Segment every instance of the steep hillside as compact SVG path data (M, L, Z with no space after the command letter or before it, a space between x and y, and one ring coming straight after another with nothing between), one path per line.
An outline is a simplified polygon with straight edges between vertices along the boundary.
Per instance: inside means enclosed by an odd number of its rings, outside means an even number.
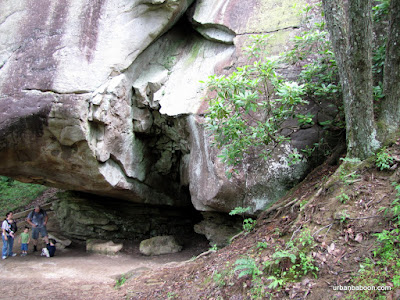
M207 253L173 268L166 267L157 273L148 273L141 277L128 280L122 287L128 299L319 299L400 299L400 278L398 238L399 230L400 170L398 165L400 161L400 139L389 148L385 148L374 157L369 160L362 162L346 159L340 159L340 166L323 165L316 169L284 198L259 216L256 228L235 238L229 246L216 251L212 249ZM347 291L349 285L354 289L368 289L363 291ZM375 290L382 286L389 291Z

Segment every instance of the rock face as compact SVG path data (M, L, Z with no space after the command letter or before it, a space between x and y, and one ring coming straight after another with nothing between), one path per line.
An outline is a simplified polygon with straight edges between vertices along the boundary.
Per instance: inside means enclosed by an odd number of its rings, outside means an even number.
M138 1L42 1L39 6L35 1L19 1L1 10L0 23L1 40L0 53L0 154L3 161L0 172L6 175L29 181L70 189L86 191L154 204L183 205L189 203L188 192L181 190L180 184L165 174L169 166L162 162L169 158L167 153L157 148L169 148L172 152L177 146L160 131L168 130L167 118L159 114L154 117L154 136L144 140L136 136L134 120L141 113L132 102L133 91L132 80L124 72L150 44L174 25L192 1ZM178 157L170 158L176 176L179 169ZM175 139L181 139L180 134L188 134L183 131L176 133ZM152 181L157 181L162 184L152 185ZM157 167L165 171L158 172Z
M67 238L64 237L58 234L53 234L49 233L48 237L50 238L48 239L54 239L56 242L57 250L61 250L66 248L67 247L71 245L72 241Z
M271 46L272 53L281 52L288 36L301 24L291 1L261 0L238 1L234 0L124 0L44 1L22 0L10 4L2 3L0 14L0 174L21 180L127 200L147 205L165 205L177 207L194 206L197 210L227 212L238 206L250 206L255 214L283 194L304 175L308 166L306 162L289 167L284 159L290 148L297 144L313 144L318 137L319 129L314 127L304 142L304 133L293 138L293 144L282 147L281 151L269 161L251 160L245 162L234 179L226 179L224 167L217 158L218 152L210 146L210 138L202 126L205 108L203 84L199 82L214 73L229 72L241 58L241 48L251 34L274 32L275 41ZM106 232L110 224L98 224Z
M57 231L75 239L82 240L88 239L127 240L141 240L160 235L175 235L184 236L192 233L194 225L200 218L195 210L187 208L178 208L167 206L151 206L113 199L96 197L85 195L68 194L63 196L60 200L53 202L52 208L57 218L59 226Z
M219 213L215 212L203 212L204 220L194 226L195 233L201 234L205 236L209 242L210 246L215 246L219 248L227 246L230 242L230 239L241 231L243 230L239 219Z

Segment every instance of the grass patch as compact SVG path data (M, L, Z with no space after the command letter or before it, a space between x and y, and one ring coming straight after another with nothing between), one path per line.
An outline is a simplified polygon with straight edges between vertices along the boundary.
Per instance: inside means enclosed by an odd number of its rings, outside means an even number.
M116 282L114 286L115 289L119 289L126 281L127 279L124 274L122 275L117 279L116 278Z
M20 182L4 176L0 176L0 216L4 216L9 211L16 211L23 210L25 206L31 202L43 193L48 187L40 185L34 184L29 184Z

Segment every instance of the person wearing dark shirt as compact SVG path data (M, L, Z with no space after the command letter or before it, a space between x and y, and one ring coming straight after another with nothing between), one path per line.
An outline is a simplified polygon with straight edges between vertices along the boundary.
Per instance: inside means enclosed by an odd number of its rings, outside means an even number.
M46 248L43 248L42 251L41 256L52 257L55 255L56 249L56 245L55 247L56 241L54 239L50 239L48 245L47 243Z

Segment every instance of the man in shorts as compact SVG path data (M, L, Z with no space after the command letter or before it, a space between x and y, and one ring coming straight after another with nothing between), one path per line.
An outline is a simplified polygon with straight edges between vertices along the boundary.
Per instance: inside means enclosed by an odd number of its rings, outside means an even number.
M48 243L49 245L49 240L47 231L46 226L47 225L48 217L46 211L40 208L40 206L36 206L34 210L30 212L27 218L27 222L32 226L32 238L34 247L33 250L34 252L37 251L37 243L39 236L39 232L47 245Z

